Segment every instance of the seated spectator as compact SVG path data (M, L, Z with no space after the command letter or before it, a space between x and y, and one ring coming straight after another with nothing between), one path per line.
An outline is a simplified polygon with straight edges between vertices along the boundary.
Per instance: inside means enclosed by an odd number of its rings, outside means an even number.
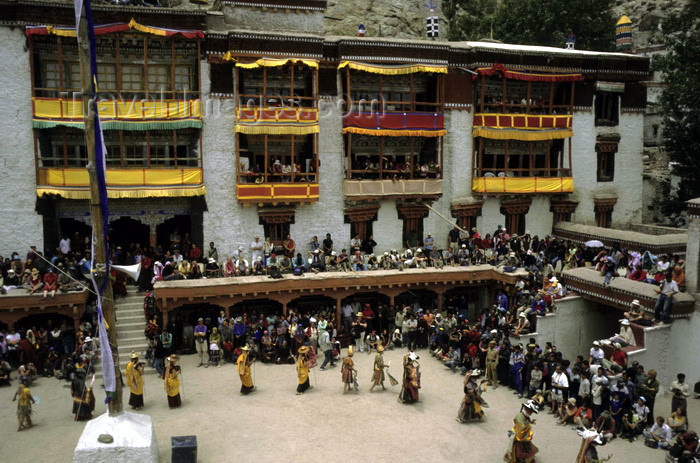
M622 422L620 437L628 440L632 443L641 432L639 418L632 410L628 410L623 413L621 420Z
M684 408L678 407L670 414L667 420L668 425L674 433L680 433L687 430L687 420L686 411Z
M236 267L232 257L228 257L224 265L223 274L224 272L224 277L234 277L236 272Z
M574 413L573 421L578 429L590 428L593 422L593 413L592 409L587 406L585 401L581 406L577 408L575 415Z
M39 271L35 266L31 271L27 269L24 273L28 275L27 276L25 287L29 292L30 295L39 292L43 289L44 283Z
M645 438L645 445L655 448L669 449L672 437L672 430L665 422L663 417L659 416L651 428L642 432Z
M209 258L205 268L205 274L207 278L215 278L221 275L221 270L218 264L214 258Z
M578 410L575 398L569 398L565 405L560 409L559 414L559 419L557 422L558 425L563 426L569 423L572 423L576 414Z
M658 323L662 323L669 324L671 319L670 317L673 300L674 295L680 291L675 281L672 280L672 275L670 272L666 274L665 279L661 284L659 288L655 288L655 290L659 295L655 307L654 321Z
M3 284L2 288L3 294L9 292L16 289L23 288L19 277L16 273L14 269L9 269L7 272L7 277L3 279Z
M616 436L616 423L609 410L606 410L601 413L601 416L597 419L595 423L595 428L608 442Z

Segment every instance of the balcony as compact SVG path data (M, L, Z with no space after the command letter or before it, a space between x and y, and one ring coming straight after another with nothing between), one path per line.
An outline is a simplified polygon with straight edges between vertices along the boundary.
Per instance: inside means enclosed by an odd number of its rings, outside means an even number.
M264 134L273 135L307 135L319 132L318 110L313 108L285 107L274 107L270 108L245 108L237 110L235 132L253 135L260 135Z
M237 199L242 203L246 203L250 204L255 203L269 204L306 203L318 202L319 196L319 183L286 183L271 183L237 184Z
M409 180L345 180L343 184L344 194L347 199L384 199L394 197L435 198L441 196L443 192L442 179L411 179Z
M377 110L379 111L356 111L350 112L343 117L343 133L351 133L367 135L384 136L438 137L445 135L444 116L442 112L409 112ZM392 108L394 102L385 102L388 108Z
M574 187L573 178L569 176L565 177L518 177L496 176L486 176L484 177L475 177L472 181L472 190L477 193L492 194L549 194L570 193L574 191Z
M201 196L206 193L203 178L202 168L198 167L193 168L149 169L114 169L108 168L106 174L108 198L178 197ZM37 196L50 195L56 195L69 199L90 199L90 183L88 173L85 168L39 168L37 172Z
M106 130L149 130L158 129L169 130L187 128L202 128L202 113L200 99L151 99L145 100L135 97L131 100L119 99L98 101L98 107L102 128ZM33 111L33 127L41 129L62 126L83 128L83 111L81 99L46 98L34 97L32 101Z

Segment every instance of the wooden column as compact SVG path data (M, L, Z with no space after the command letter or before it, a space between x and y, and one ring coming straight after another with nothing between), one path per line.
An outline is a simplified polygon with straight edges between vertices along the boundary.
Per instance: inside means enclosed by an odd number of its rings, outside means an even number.
M342 316L341 309L342 301L342 297L337 297L336 300L336 312L335 327L338 333L340 333L341 329L342 327L343 329Z

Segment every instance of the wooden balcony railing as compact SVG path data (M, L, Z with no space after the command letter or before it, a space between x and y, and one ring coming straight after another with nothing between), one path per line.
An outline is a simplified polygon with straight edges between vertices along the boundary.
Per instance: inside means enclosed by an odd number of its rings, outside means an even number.
M410 180L344 180L344 193L347 198L364 198L409 197L438 197L443 194L442 179L414 179Z
M309 203L318 201L319 197L319 183L266 183L246 184L238 183L236 194L239 202L244 203Z
M201 166L192 168L152 169L107 169L106 175L108 198L176 197L200 196L206 193L203 181L203 174ZM90 198L88 171L84 168L39 168L37 172L37 195L56 195L70 199L86 199Z

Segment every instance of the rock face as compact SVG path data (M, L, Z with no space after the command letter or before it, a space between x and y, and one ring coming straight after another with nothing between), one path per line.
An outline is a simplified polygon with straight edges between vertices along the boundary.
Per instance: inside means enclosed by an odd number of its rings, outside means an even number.
M353 36L357 35L357 24L364 24L366 28L366 36L371 37L426 38L425 25L425 20L429 13L425 5L428 1L416 0L329 0L327 4L326 18L324 22L326 35L340 35ZM442 15L438 8L436 15Z
M425 19L429 13L426 6L428 0L329 0L327 4L326 18L324 22L325 35L346 35L353 36L357 34L357 25L361 23L366 26L366 35L373 37L426 38ZM667 14L680 10L687 4L689 0L617 0L613 9L614 13L613 23L623 15L629 16L634 23L635 47L642 47L654 42L653 33L657 31L660 23ZM441 17L441 41L447 36L446 24L438 1L437 15Z

